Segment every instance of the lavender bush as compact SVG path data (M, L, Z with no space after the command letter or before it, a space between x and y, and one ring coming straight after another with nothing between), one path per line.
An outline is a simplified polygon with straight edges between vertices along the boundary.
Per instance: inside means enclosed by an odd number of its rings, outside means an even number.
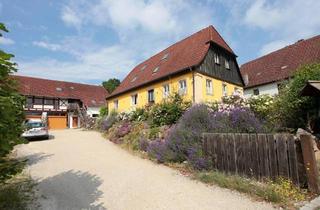
M102 131L106 131L110 129L114 124L115 123L117 122L117 113L115 112L111 112L109 116L108 114L107 118L106 116L104 120L102 120L100 127L100 128Z
M160 162L167 161L180 162L187 161L196 169L208 169L209 165L207 160L203 157L202 150L202 141L201 136L203 132L238 132L242 133L261 132L265 132L264 127L260 121L255 117L252 111L246 107L238 106L230 107L232 106L226 106L226 108L220 107L215 111L210 110L205 104L196 104L187 110L180 119L176 125L172 126L167 137L166 137L164 141L156 141L149 145L148 152Z

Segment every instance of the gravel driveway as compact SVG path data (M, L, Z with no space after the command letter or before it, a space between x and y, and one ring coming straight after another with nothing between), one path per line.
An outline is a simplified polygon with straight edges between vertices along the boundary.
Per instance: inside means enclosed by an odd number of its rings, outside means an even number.
M220 209L272 209L272 205L261 202L254 202L245 196L232 191L206 185L183 176L176 171L165 166L156 164L132 155L103 138L100 133L92 131L70 130L52 131L54 139L43 141L35 141L25 145L19 145L16 150L19 157L26 157L30 160L27 169L33 178L38 182L39 200L42 209L57 209L61 210L68 209L103 209L114 210L175 209L191 210Z

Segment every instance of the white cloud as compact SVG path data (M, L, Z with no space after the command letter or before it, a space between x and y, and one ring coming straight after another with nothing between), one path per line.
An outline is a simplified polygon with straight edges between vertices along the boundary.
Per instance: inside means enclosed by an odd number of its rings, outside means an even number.
M85 53L80 57L72 61L60 61L55 59L47 58L41 58L36 60L28 61L17 61L19 64L18 68L19 68L18 74L42 77L47 78L61 80L84 82L93 81L102 81L112 77L120 78L122 79L125 75L127 69L132 69L136 62L132 57L132 55L124 50L123 46L112 46L110 47L104 48L98 51L89 53Z
M52 51L58 51L62 49L62 46L58 44L54 44L42 41L34 41L33 44L34 45L38 47L44 48Z
M67 6L63 8L62 14L61 18L67 25L76 27L78 29L80 28L82 24L82 20L79 14L77 14L74 10Z
M15 41L9 38L1 37L0 38L0 44L5 45L12 45L16 42Z
M41 47L58 53L61 52L67 53L73 56L73 61L59 61L55 59L41 58L31 61L19 61L20 69L19 73L56 79L63 79L76 81L103 80L113 77L122 78L139 62L170 45L179 39L209 25L213 19L211 10L196 1L191 1L187 3L183 0L169 1L152 0L148 1L140 0L98 0L94 1L74 0L69 0L67 5L64 5L61 10L61 19L66 25L77 29L77 35L69 37L65 37L57 42L47 39L32 42L36 46ZM95 26L104 27L113 31L118 37L118 41L110 45L101 46L93 41L94 33L88 32L88 28L92 29Z
M318 15L320 6L320 0L288 0L276 1L256 0L247 10L245 14L244 20L247 25L260 28L269 33L273 39L273 40L261 47L261 53L264 54L273 50L278 49L290 43L293 43L298 40L304 38L308 38L317 34L320 30L320 16Z

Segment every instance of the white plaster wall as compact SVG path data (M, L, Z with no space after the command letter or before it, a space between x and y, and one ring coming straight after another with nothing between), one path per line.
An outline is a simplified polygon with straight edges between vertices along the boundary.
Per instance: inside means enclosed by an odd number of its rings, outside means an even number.
M268 84L267 84L250 88L244 90L244 96L247 98L253 95L253 90L255 89L259 89L259 95L267 94L271 95L275 95L278 94L278 87L277 83L270 83Z
M93 114L99 114L100 112L99 113L100 108L98 107L88 107L87 109L87 113L91 118Z

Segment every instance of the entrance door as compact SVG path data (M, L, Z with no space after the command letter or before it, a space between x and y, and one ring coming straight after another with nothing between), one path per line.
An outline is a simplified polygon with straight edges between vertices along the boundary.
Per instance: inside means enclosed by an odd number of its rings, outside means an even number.
M77 128L78 126L78 117L74 117L73 115L72 120L72 128Z

